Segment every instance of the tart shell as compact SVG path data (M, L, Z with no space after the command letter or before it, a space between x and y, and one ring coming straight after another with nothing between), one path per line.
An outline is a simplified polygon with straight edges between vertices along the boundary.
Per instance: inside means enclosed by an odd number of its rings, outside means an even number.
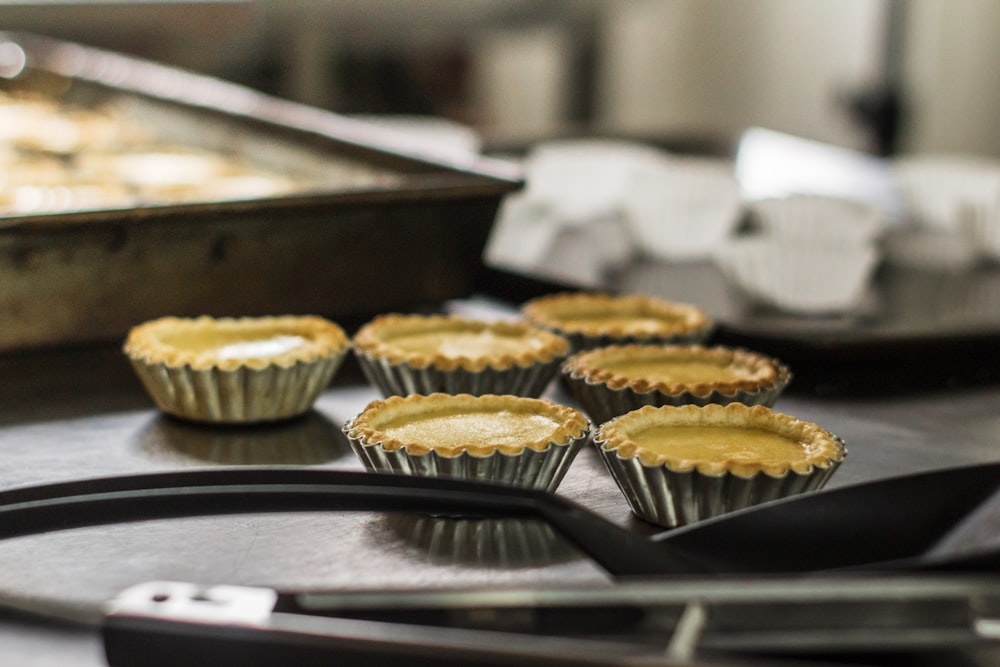
M357 331L353 341L355 354L366 377L384 396L437 393L482 395L487 394L509 394L530 397L540 396L558 373L561 364L571 351L566 339L551 332L520 322L501 321L490 322L455 316L387 314L377 317ZM523 345L505 346L505 350L497 353L457 354L444 350L413 350L396 344L392 341L398 335L438 333L445 337L450 330L458 336L493 337L504 340L523 340Z
M675 527L769 501L821 489L840 465L847 453L843 440L815 424L773 411L765 406L727 405L646 407L624 415L601 426L595 434L594 441L608 469L635 515L648 522L665 527ZM804 461L765 465L737 457L727 461L699 461L676 458L644 449L632 440L629 434L650 426L667 424L740 426L765 430L798 439L810 450Z
M444 476L552 491L556 489L577 454L590 439L590 423L581 411L543 399L505 395L438 394L396 396L370 402L364 410L346 423L343 430L357 455L369 470L423 476ZM464 412L522 414L528 417L541 415L550 418L556 425L546 437L522 442L515 446L507 445L499 446L484 442L471 432L467 443L447 445L437 441L404 442L388 435L380 425L390 420L417 419L426 414Z
M569 339L575 351L615 344L662 344L666 343L693 344L705 342L714 330L714 321L701 309L693 305L669 301L643 294L616 295L586 292L565 292L538 297L521 305L521 313L529 322L552 331ZM644 320L644 325L636 325L632 319Z
M123 350L145 388L160 409L181 418L200 422L243 423L279 420L299 415L310 409L319 395L329 384L350 348L350 341L339 325L316 316L291 316L248 318L213 318L205 316L197 318L166 317L138 325L129 332ZM211 344L189 345L189 341L205 340L235 343L243 337L252 341L263 336L289 337L301 342L277 353L230 357L220 356Z
M594 422L600 424L618 416L647 405L660 406L700 405L737 403L772 406L791 380L793 375L786 365L771 357L739 348L709 347L694 345L633 345L601 347L579 352L566 359L562 367L562 376L572 394ZM740 369L740 378L679 382L658 381L630 374L626 376L615 371L610 362L624 359L634 361L693 360Z

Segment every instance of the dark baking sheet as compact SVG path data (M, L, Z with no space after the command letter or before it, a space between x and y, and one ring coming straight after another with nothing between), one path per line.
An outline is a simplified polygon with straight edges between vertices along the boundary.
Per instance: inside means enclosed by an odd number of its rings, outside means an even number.
M614 292L640 292L696 304L706 309L718 323L711 342L746 347L777 356L794 368L795 378L791 390L822 394L873 395L1000 382L1000 267L986 263L969 271L949 273L888 266L880 267L865 298L856 312L830 317L797 316L757 304L734 288L712 264L703 262L671 263L641 260L604 279L600 285L584 284L543 271L529 275L494 266L482 278L482 291L501 295L515 303L559 289L602 289Z
M355 167L388 176L359 184L331 182L328 187L279 197L4 217L0 221L0 317L6 324L0 332L0 350L118 339L137 322L164 315L255 315L281 313L315 313L338 319L361 319L383 311L471 295L482 252L502 195L520 187L519 171L510 164L473 155L441 157L419 149L398 133L317 109L272 98L233 84L108 52L33 36L0 33L0 43L24 50L26 69L12 84L57 90L69 100L96 102L113 98L144 118L153 119L181 143L236 150L252 159L271 159L272 166L316 172Z

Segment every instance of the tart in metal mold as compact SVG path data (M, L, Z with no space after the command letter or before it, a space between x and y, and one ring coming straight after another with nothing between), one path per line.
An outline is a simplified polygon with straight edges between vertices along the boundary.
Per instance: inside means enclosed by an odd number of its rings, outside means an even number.
M821 489L842 462L847 452L842 439L815 424L773 411L769 408L736 403L728 405L645 407L612 420L596 430L594 443L633 513L645 521L668 528L679 526L765 502ZM733 448L731 457L679 458L668 453L669 442L656 452L639 445L634 438L644 430L667 426L703 426L709 439L712 427L727 427L731 437L732 429L756 429L786 437L802 445L803 456L778 463L756 459L741 448L739 442L731 442Z
M383 396L438 393L483 395L488 394L508 394L531 397L540 396L557 375L561 364L571 351L567 339L546 330L517 321L487 321L457 316L385 314L375 318L360 328L354 338L355 355L367 379L382 392Z
M338 324L316 316L293 316L230 318L196 318L166 317L146 322L130 329L123 350L148 393L162 411L187 420L217 423L247 423L279 420L299 415L309 410L332 379L350 348L350 340Z
M633 345L599 347L579 352L566 359L562 367L562 378L574 397L595 424L599 424L643 406L728 404L733 403L772 406L793 377L787 366L772 357L739 348L709 347L694 345ZM674 364L677 368L676 376L670 368ZM696 375L692 368L701 368Z
M443 476L551 491L556 489L578 453L590 440L590 422L579 410L543 399L505 395L437 394L396 396L370 402L364 410L345 424L344 431L353 449L368 470L422 476ZM438 422L433 431L414 436L394 429L433 420ZM515 439L511 430L524 432Z
M535 298L522 304L520 312L527 321L570 339L574 352L614 344L694 344L706 342L714 330L715 323L705 311L694 305L670 301L643 294L614 295L597 292L562 292Z

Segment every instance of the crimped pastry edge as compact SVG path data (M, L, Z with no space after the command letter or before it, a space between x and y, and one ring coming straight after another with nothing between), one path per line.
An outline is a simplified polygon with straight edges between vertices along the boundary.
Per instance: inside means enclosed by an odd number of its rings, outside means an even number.
M194 370L216 369L233 370L244 367L258 369L272 366L289 367L299 363L309 363L345 354L350 346L350 339L338 324L316 315L283 315L259 317L219 318L204 316L193 318L167 316L142 323L130 329L122 349L132 362L151 366L162 365L171 368L186 366ZM235 359L217 359L209 352L197 352L165 344L159 337L160 332L179 329L198 330L252 328L256 330L272 328L276 331L289 331L302 335L310 341L309 345L301 346L278 355Z
M773 477L782 477L790 473L809 476L816 468L826 468L843 460L846 450L841 439L814 423L801 420L760 405L754 406L734 403L725 405L646 406L616 418L600 426L595 434L594 443L605 452L615 452L619 459L638 459L644 467L665 467L674 472L696 471L704 475L717 476L729 473L742 477L751 477L760 473ZM643 448L631 439L630 433L659 425L726 426L759 428L790 437L811 445L816 449L803 461L769 465L730 460L715 462L673 458L669 454L653 452Z
M408 455L424 455L432 452L440 456L453 457L466 453L475 456L488 456L498 452L509 455L517 455L529 449L542 453L552 446L564 446L587 436L590 428L590 423L581 411L546 399L494 394L481 395L433 393L426 395L393 396L372 401L344 426L344 430L348 437L365 447L376 446L388 451L404 450ZM514 446L494 446L471 443L451 446L404 442L387 436L378 426L377 421L398 416L417 415L446 408L451 410L462 409L485 411L515 410L527 414L544 414L551 417L558 425L548 437Z
M445 371L460 369L474 372L489 368L502 370L514 367L527 367L537 363L547 363L565 358L570 352L570 342L560 335L525 322L504 320L490 321L451 315L419 315L390 313L377 316L359 329L354 336L353 345L356 352L374 359L383 359L392 364L404 364L417 368L433 367ZM527 349L521 354L486 355L475 357L423 353L406 350L393 345L385 339L385 333L404 329L410 331L429 331L451 327L458 331L490 331L505 335L518 335L533 338L543 343L540 349Z
M654 391L673 396L687 393L698 396L707 396L713 392L730 396L742 391L755 392L765 388L786 386L791 380L790 370L781 362L769 356L743 349L718 346L708 347L697 345L630 345L612 345L579 352L569 357L563 364L561 372L575 380L581 380L592 385L606 385L609 389L617 391L628 389L640 394L647 394ZM755 375L748 378L731 381L700 382L696 384L656 382L641 377L631 378L600 366L600 360L610 357L620 358L625 356L636 356L644 358L705 358L724 361L728 364L739 363L755 371Z
M670 301L644 294L615 295L602 292L561 292L534 298L522 304L519 310L524 318L538 326L544 327L562 335L581 335L592 338L605 337L617 339L655 340L706 334L714 327L714 321L700 308L691 304ZM578 312L582 308L598 312L620 314L638 311L654 315L663 315L683 318L675 325L666 325L658 331L637 333L620 326L584 326L568 324L558 313L563 312Z

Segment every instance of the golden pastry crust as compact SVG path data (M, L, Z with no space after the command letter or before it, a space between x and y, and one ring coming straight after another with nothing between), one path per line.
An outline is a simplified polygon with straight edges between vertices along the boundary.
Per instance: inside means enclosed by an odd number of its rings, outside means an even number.
M582 379L591 384L603 384L614 390L628 389L641 394L657 391L670 395L686 393L702 396L715 392L725 395L732 395L739 391L754 392L764 388L787 384L790 379L789 369L779 362L764 355L737 348L672 345L633 345L609 346L575 354L564 363L562 371L576 379Z
M420 455L432 452L445 457L454 457L464 453L476 456L488 456L497 451L509 455L518 455L528 448L542 453L554 445L566 445L585 436L590 424L580 411L542 399L503 395L474 396L467 394L452 395L436 393L428 395L395 396L370 402L363 411L352 420L348 428L349 436L366 445L377 445L388 451L405 450L408 455Z
M534 299L521 306L521 314L531 322L558 332L617 338L660 339L697 334L712 329L713 321L705 312L696 306L673 302L642 294L620 295L581 292L552 294Z
M549 363L569 354L569 342L561 336L523 322L505 321L490 322L456 316L386 314L377 317L359 329L353 340L355 350L370 357L383 359L393 364L405 364L417 368L433 367L445 371L460 369L476 372L488 368L501 370L513 367L527 367L537 363Z
M621 459L639 458L643 465L651 467L664 466L677 473L695 470L702 474L716 476L726 473L747 477L760 473L779 478L791 471L798 474L810 474L814 468L826 468L843 460L847 450L840 439L817 425L772 410L763 406L748 406L738 403L726 405L643 407L604 424L595 435L595 442L606 451L615 451ZM705 442L700 452L687 445L672 453L667 432L670 427L693 427ZM768 443L766 453L753 444L762 435L781 438L793 453L783 458L780 447L774 448ZM744 430L749 434L744 437L739 433ZM655 446L650 443L662 438ZM645 438L649 438L649 444L643 444Z
M186 366L196 370L212 368L231 370L238 368L288 367L298 363L307 363L343 354L351 344L349 338L339 325L320 317L306 316L247 317L243 318L214 318L206 316L195 318L165 317L138 325L130 331L124 345L125 354L135 362L172 367Z

